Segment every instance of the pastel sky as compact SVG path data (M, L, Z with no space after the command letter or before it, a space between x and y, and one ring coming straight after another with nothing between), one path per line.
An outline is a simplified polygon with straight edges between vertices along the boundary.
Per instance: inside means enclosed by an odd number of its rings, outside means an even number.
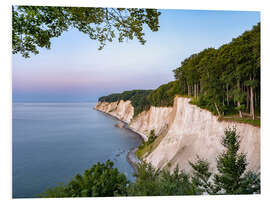
M31 59L26 59L17 54L12 56L12 68L13 102L66 102L95 101L101 96L126 90L139 89L153 89L174 79L172 70L178 67L182 60L194 53L201 51L206 48L212 47L217 48L223 44L229 42L234 38L242 34L245 30L249 30L260 21L260 12L228 11L205 11L183 10L161 10L160 23L160 28L158 32L152 32L145 28L145 38L147 41L145 45L141 45L137 40L129 41L122 43L114 42L105 46L103 50L98 51L98 42L88 39L88 36L72 29L64 33L58 38L52 39L52 48L49 50L45 49L41 49L39 55L31 55Z

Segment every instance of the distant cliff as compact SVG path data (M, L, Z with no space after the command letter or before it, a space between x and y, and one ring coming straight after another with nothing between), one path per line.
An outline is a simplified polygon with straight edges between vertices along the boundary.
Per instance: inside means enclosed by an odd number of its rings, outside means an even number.
M180 169L184 169L189 172L191 168L187 161L193 161L197 155L208 160L212 171L216 171L216 157L224 149L220 142L224 132L225 128L229 127L236 126L237 131L240 135L241 143L240 151L246 153L249 164L249 168L257 171L260 170L260 128L248 124L224 121L218 121L218 117L207 111L189 103L190 99L176 96L174 100L173 107L155 107L151 106L149 110L145 111L134 117L134 108L129 101L109 102L98 102L95 108L100 111L104 112L128 123L130 128L141 135L146 141L148 138L152 129L159 138L151 152L143 156L144 160L151 163L153 166L161 168L168 167L172 170L178 165Z

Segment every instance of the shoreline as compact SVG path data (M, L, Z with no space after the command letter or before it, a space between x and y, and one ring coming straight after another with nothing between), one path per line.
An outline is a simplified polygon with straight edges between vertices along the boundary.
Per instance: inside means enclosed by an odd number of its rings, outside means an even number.
M140 161L136 155L136 151L137 151L139 145L134 148L131 148L128 152L126 156L126 159L127 161L133 169L135 174L137 174L137 164L141 162ZM135 134L140 138L142 142L144 141L144 137L140 134L135 131L131 128L129 127L127 122L121 120L115 116L109 114L98 109L97 109L94 107L93 109L98 111L102 113L106 116L108 116L121 122L124 124L123 127L125 129L130 131Z
M140 137L142 141L145 141L145 138L147 142L147 136L138 132L137 132L132 128L127 125L130 125L126 122L122 120L121 120L115 116L112 115L107 113L95 108L95 106L93 109L102 113L106 116L108 116L121 122L125 124L124 125L123 128L127 129L136 134Z
M134 171L134 172L137 176L138 173L137 164L141 163L139 162L141 161L137 158L136 154L136 150L137 152L138 147L134 147L136 148L132 148L127 154L126 158L128 162L132 167Z

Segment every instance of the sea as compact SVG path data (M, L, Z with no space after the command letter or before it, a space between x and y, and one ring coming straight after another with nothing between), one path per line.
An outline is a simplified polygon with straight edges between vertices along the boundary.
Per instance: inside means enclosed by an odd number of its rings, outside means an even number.
M125 174L130 181L135 181L133 168L129 164L126 158L127 153L133 148L137 146L141 143L141 138L136 134L125 128L119 128L114 126L120 121L103 113L93 109L96 103L13 103L12 112L12 194L13 198L36 198L48 188L54 187L61 183L66 184L78 173L82 174L86 168L88 169L98 162L104 162L108 160L114 161L114 166L121 172Z

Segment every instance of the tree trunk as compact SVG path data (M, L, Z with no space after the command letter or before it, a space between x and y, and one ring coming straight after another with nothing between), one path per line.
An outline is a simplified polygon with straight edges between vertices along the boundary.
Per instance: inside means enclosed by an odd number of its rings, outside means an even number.
M222 105L225 106L225 94L223 92L222 99ZM225 88L224 84L223 86L223 90Z
M198 88L199 86L196 82L196 98L198 98L199 92Z
M195 89L196 95L195 93L196 96L196 100L197 98L197 93L198 95L197 91L198 93L197 87L197 83L195 83Z
M239 114L240 118L244 117L242 116L242 112L239 108ZM241 105L239 101L237 103L238 108L239 106L240 108L240 104Z
M250 113L252 117L253 121L255 119L254 108L254 98L253 91L253 87L251 84L250 89Z
M196 100L196 83L194 83L194 96Z
M198 84L196 82L196 98L198 98Z
M248 111L250 103L250 92L249 94L250 90L251 89L247 88L247 92L246 105L246 110Z
M238 89L241 90L240 85L240 80L238 80L237 85L238 85ZM242 112L240 108L239 110L239 115L241 119L242 117ZM239 108L241 104L240 103L240 102L238 98L237 105Z
M199 97L200 87L198 82L197 85L197 97Z
M257 105L258 105L259 97L257 97L256 88L254 91L254 110Z
M226 94L227 104L229 107L229 101L228 88L228 84L226 84Z
M221 116L220 112L216 103L214 103L219 116Z
M197 97L199 97L200 87L199 82L197 85Z

